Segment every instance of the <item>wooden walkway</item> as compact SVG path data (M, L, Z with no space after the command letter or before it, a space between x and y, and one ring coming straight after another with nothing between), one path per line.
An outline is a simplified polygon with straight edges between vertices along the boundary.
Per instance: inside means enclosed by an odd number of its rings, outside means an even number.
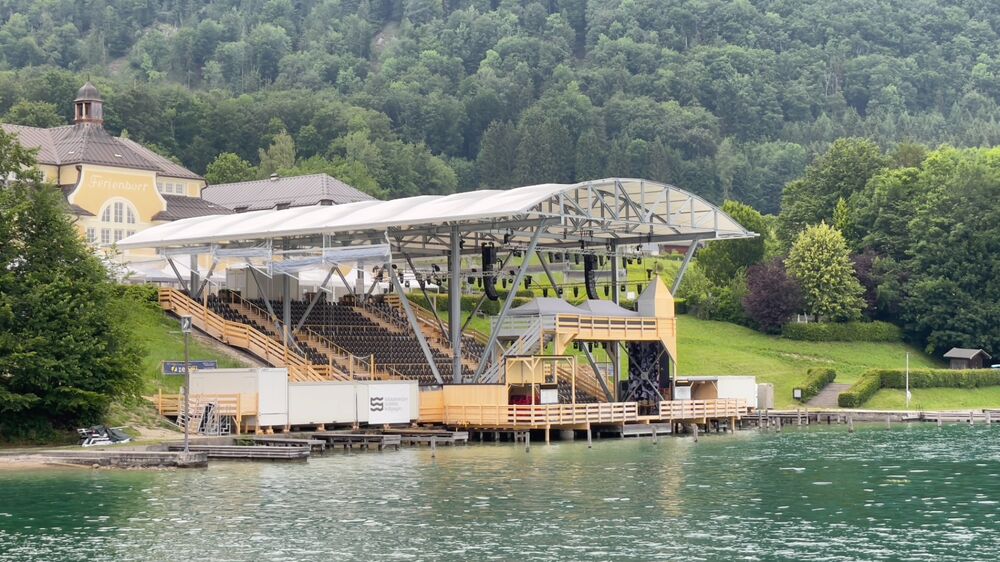
M391 447L398 450L402 441L401 435L393 435L369 433L352 433L332 432L315 432L311 433L312 438L326 441L331 446L341 446L345 449L352 449L356 446L359 448L368 449L375 445L380 452L386 448Z
M284 461L306 461L310 455L310 448L306 446L298 447L249 446L233 445L189 445L189 451L206 453L209 459L248 460L254 461L259 460ZM183 451L183 445L172 444L167 446L169 451Z
M320 439L298 438L279 437L267 436L250 436L246 437L240 437L236 440L260 446L281 447L304 447L308 446L313 452L325 452L327 446L327 442Z

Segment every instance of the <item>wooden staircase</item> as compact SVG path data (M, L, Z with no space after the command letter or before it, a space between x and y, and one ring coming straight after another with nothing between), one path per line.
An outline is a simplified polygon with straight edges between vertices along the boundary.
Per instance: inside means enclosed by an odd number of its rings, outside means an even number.
M332 366L311 364L304 356L248 325L227 320L210 310L205 304L194 301L177 289L162 287L159 291L159 303L162 308L179 316L184 315L191 316L193 325L203 332L224 343L247 351L273 366L287 368L290 380L297 382L336 380L351 380L348 375Z
M373 357L362 357L354 355L336 344L328 338L304 326L294 333L294 338L309 345L327 357L329 368L338 370L346 374L353 380L383 380L404 378L393 370L387 367L377 365ZM261 325L280 333L280 326L274 321L269 312L249 302L234 294L234 301L226 303L233 309Z

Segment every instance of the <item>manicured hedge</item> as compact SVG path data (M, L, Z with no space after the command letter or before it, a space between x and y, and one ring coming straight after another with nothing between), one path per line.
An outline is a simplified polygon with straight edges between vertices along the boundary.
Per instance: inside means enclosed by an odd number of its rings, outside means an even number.
M782 329L782 335L789 339L805 341L855 341L878 342L897 342L902 340L902 331L899 327L887 322L875 321L873 322L817 323L789 323L784 325Z
M1000 369L962 370L931 369L910 370L909 384L911 388L976 388L990 386L1000 386ZM905 370L873 369L864 373L858 381L838 397L838 403L841 407L852 408L860 407L866 402L881 388L905 389L906 375Z
M812 368L807 371L807 377L806 382L802 388L803 391L801 401L804 402L815 396L829 384L835 380L836 374L834 370L829 368Z

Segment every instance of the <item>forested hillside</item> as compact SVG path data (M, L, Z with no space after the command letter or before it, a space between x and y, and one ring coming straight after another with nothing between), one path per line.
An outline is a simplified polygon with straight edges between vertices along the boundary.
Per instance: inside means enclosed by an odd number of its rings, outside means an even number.
M981 146L1000 143L1000 13L989 0L271 0L0 0L0 119L9 122L50 126L68 120L74 91L88 75L106 95L108 128L154 146L201 173L219 153L231 152L270 171L328 171L370 191L398 195L622 175L669 181L718 201L733 197L766 212L778 212L782 187L839 136L871 137L888 151L901 139L931 145Z

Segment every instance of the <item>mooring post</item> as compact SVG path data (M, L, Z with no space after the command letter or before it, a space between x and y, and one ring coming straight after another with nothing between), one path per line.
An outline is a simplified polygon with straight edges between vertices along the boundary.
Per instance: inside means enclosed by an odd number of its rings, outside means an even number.
M657 427L654 423L652 426L651 424L652 434L652 440L653 444L657 444Z
M970 411L969 424L971 426L975 425L974 424L974 415L975 415L974 411Z
M698 442L699 436L698 438L699 432L699 427L697 423L693 423L692 425L692 429L694 442Z
M797 408L796 410L797 418L797 425L800 426L802 425L802 416L801 409Z
M592 448L592 433L590 424L588 424L586 428L587 440L587 442L588 448Z
M891 415L889 414L887 414L886 419L886 423L887 429L891 429Z
M847 419L848 429L849 433L853 433L854 431L853 416L849 415L848 414Z
M939 414L938 413L937 422L937 427L939 428L943 427L943 420L941 415Z
M984 411L985 417L985 422L988 426L992 424L991 410L986 410Z
M762 410L758 409L757 412L758 429L763 429L763 425Z
M546 445L550 445L550 426L547 425L545 428L545 441Z
M431 450L431 454L432 458L436 457L437 437L436 435L432 435L430 440Z
M530 452L530 430L524 432L525 453L526 452Z
M780 433L782 430L782 421L781 417L777 417L776 420L776 431Z
M499 431L495 431L494 434L494 441L495 443L499 443L500 439L500 433Z

